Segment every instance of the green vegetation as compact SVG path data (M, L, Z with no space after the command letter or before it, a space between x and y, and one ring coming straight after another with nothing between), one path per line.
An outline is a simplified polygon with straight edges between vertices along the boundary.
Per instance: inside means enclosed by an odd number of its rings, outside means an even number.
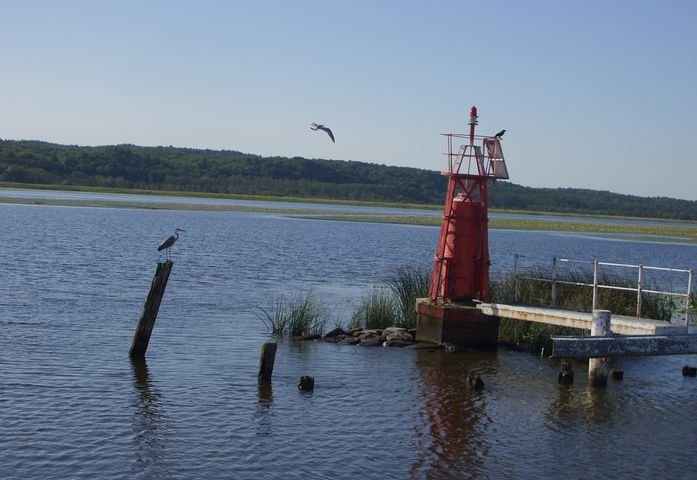
M524 345L532 352L538 352L543 348L550 353L552 348L551 335L589 335L588 331L558 326L502 318L499 331L499 339L503 344ZM585 286L558 284L556 291L556 308L588 312L592 312L592 288ZM598 308L611 310L613 314L635 316L636 312L636 292L625 290L598 289ZM550 306L552 302L550 282L523 279L519 286L519 303L535 306ZM642 298L642 316L658 320L671 320L673 305L668 297L652 294L645 294ZM515 277L511 274L502 277L491 282L491 301L499 303L514 303L515 295ZM561 282L593 284L593 272L568 271L557 278ZM600 284L631 288L636 288L636 279L604 274L598 279ZM532 268L525 276L535 278L549 278L548 269L541 268L537 269ZM647 289L653 288L647 285Z
M692 241L697 241L697 225L689 223L677 226L672 224L660 225L647 225L623 224L559 221L546 220L542 217L525 219L489 218L489 228L494 229L527 230L585 233L597 233L619 235L639 235L681 238ZM400 215L370 215L350 213L316 215L313 211L311 215L303 214L304 218L323 220L348 221L403 224L430 226L439 226L441 222L440 217L434 216Z
M210 195L235 195L250 198L268 197L323 202L339 201L388 203L403 206L407 204L436 207L442 204L447 180L439 172L421 169L371 164L365 162L281 157L268 157L227 150L218 151L171 147L142 147L131 145L88 147L33 141L0 140L0 182L9 185L53 186L86 189L138 189L142 192L159 193L183 192ZM583 189L522 187L509 182L495 182L489 189L489 208L533 212L544 212L697 220L697 202L660 197L648 198Z
M294 337L308 335L323 334L327 321L326 310L321 303L316 300L312 294L308 293L304 296L299 295L292 298L280 297L273 302L269 310L261 308L259 318L274 335Z
M351 317L347 328L380 329L394 326L408 328L416 328L415 299L426 297L429 283L429 272L412 267L399 267L387 282L386 286L374 288L360 300ZM292 299L282 298L273 303L269 311L262 309L260 318L273 334L281 336L299 336L311 334L323 334L327 323L327 310L310 294ZM589 335L588 331L559 326L501 318L498 341L502 344L519 346L533 352L538 352L543 348L548 352L552 351L551 336L578 335ZM592 312L592 287L559 283L556 290L556 308ZM610 309L614 314L634 316L636 312L636 293L629 290L599 289L598 294L598 308ZM547 307L552 304L551 285L548 281L532 280L521 280L518 289L519 299L517 303ZM642 317L670 321L675 306L668 297L649 293L642 296ZM492 280L490 300L496 303L515 303L515 279L512 273ZM558 276L559 282L592 284L592 272L571 270ZM629 288L635 288L637 279L607 274L601 274L600 284ZM525 273L528 277L544 279L549 277L548 270L540 266Z
M431 274L430 270L425 270L414 267L399 267L395 271L392 277L388 279L387 284L394 296L398 315L395 326L411 329L416 327L417 320L417 316L415 308L417 298L423 298L428 296L428 290Z
M397 326L398 320L398 310L395 300L389 292L380 287L376 287L368 294L361 299L357 308L354 312L348 326L351 329L359 328L368 329L382 329L393 326Z

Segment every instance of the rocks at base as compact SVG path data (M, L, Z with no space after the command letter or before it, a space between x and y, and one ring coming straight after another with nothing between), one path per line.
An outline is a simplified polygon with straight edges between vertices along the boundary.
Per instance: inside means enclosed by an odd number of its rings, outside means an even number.
M324 337L326 339L335 338L335 337L348 335L348 334L343 328L339 327L338 327L325 334Z
M322 338L321 335L317 334L307 334L309 335L296 336L292 337L293 342L294 341L311 341L318 340Z
M383 329L352 329L347 331L340 328L336 328L328 333L323 338L324 341L332 343L366 346L378 346L403 347L415 345L415 330L412 332L404 328L396 327L390 327Z
M411 331L400 327L390 327L383 329L355 329L345 330L341 327L337 327L323 336L312 334L292 337L292 341L309 341L322 340L326 342L348 345L400 347L411 346L415 344L415 330Z
M382 344L383 342L382 336L372 331L367 331L358 337L360 341L359 345L364 346L377 346Z

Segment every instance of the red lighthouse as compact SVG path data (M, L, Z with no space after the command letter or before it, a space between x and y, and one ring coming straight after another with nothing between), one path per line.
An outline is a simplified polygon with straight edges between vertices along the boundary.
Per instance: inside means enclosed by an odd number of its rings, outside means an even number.
M498 320L482 317L474 305L475 300L488 301L489 291L488 210L487 195L488 181L496 179L507 179L508 175L501 147L501 136L476 136L475 131L478 121L477 109L473 106L470 111L469 134L444 134L448 143L448 170L442 173L449 178L440 232L429 290L429 298L420 300L417 306L419 321L417 328L417 339L434 342L478 346L497 342ZM456 151L453 144L463 142Z

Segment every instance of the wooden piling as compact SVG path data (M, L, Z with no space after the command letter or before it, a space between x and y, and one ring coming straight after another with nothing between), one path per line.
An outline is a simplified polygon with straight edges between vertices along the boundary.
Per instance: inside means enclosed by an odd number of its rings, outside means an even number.
M169 260L157 264L156 271L152 281L151 287L135 332L129 354L131 358L144 358L163 296L173 264L173 262Z
M302 376L299 381L298 388L300 390L310 391L314 390L315 382L315 378L311 376Z
M612 357L610 362L611 372L611 376L613 380L619 381L623 380L624 372L624 361L622 357Z
M607 357L603 358L589 358L589 383L593 386L606 386L611 366L611 359ZM611 312L607 310L594 310L592 317L591 336L600 336L609 337L613 335L610 328L611 322Z
M560 371L558 375L558 383L564 385L572 385L574 382L574 374L571 360L566 359L561 361L560 367Z
M273 342L267 342L262 345L258 375L258 381L267 382L271 381L277 347L277 343Z

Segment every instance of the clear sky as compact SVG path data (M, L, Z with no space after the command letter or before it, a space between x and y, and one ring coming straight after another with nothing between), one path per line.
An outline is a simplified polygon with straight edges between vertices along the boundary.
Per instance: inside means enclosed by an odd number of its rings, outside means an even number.
M503 146L512 182L526 186L590 188L644 196L661 196L697 200L697 0L631 1L453 1L307 0L265 1L0 0L0 138L42 140L75 145L135 144L235 150L263 155L350 160L437 170L446 168L444 132L466 133L470 106L477 105L480 117L477 134L492 134L505 127ZM335 132L335 144L323 133L309 130L310 122L324 123Z

